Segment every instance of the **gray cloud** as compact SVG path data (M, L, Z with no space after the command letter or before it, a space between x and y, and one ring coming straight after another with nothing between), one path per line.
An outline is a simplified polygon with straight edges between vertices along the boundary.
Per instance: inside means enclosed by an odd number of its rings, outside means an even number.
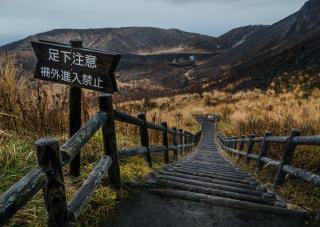
M149 26L167 28L178 28L187 31L217 36L233 28L250 24L271 24L298 10L306 0L197 0L119 0L115 1L97 0L30 0L26 1L16 0L0 0L0 45L10 41L29 35L57 28L85 28L108 27L139 26Z
M168 3L179 4L190 4L209 3L220 3L225 4L240 3L248 5L262 5L267 3L268 4L286 4L291 3L300 2L302 1L296 0L280 0L282 1L276 0L145 0L143 1L149 2L156 1L160 1Z

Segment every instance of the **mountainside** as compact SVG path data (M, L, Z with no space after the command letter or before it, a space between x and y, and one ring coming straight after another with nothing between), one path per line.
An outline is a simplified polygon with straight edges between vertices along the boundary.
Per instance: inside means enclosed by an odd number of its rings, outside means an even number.
M233 80L239 80L239 77L245 77L246 81L241 87L242 88L249 85L247 83L249 79L255 86L266 86L273 76L286 71L290 71L300 69L304 69L310 65L320 64L320 13L320 0L310 0L297 12L278 22L270 26L265 26L260 28L253 35L245 35L244 41L239 45L230 49L223 54L213 57L207 64L208 67L226 65L232 65L233 73L238 76L233 78Z
M163 29L147 27L110 28L92 29L58 29L31 36L19 41L0 47L1 49L15 52L20 60L29 71L33 69L35 60L32 56L32 52L30 44L30 40L45 39L65 43L72 39L82 39L84 46L103 49L121 53L123 57L118 68L117 78L129 88L137 92L158 90L159 92L189 89L199 89L204 86L223 88L231 84L233 89L247 89L253 87L266 88L271 81L273 77L283 73L298 70L303 70L311 66L320 64L320 0L309 0L299 11L272 25L252 25L234 29L217 38L183 31L175 29ZM196 62L193 66L179 67L168 66L173 59L187 59L191 57L195 58Z
M87 47L98 48L114 52L118 52L123 54L134 53L140 51L147 51L167 49L180 47L183 48L196 48L198 43L214 41L215 38L208 36L186 32L176 29L164 29L148 27L126 27L122 28L112 28L90 29L58 29L30 36L22 40L1 47L2 49L11 50L26 50L31 48L30 41L41 39L53 40L57 42L68 43L69 40L78 39L83 41L83 45Z
M311 0L304 5L298 12L270 26L265 26L253 34L244 36L246 40L236 47L230 50L227 55L221 55L216 58L216 62L222 62L235 63L241 60L255 58L268 54L275 55L288 48L290 48L318 34L320 30L320 1L316 0Z
M189 54L197 55L198 59L206 59L215 54L216 47L215 46L216 38L212 37L183 31L175 29L164 29L148 27L126 27L124 28L79 29L58 29L30 36L24 39L0 47L3 50L15 53L19 61L27 71L31 74L35 66L35 60L31 46L30 41L42 39L47 40L52 40L56 42L67 43L73 39L78 39L83 41L83 46L88 47L102 49L123 54L123 56L118 68L117 79L125 83L134 81L135 84L139 83L144 87L145 79L149 80L153 87L161 89L167 85L168 78L176 74L175 83L169 83L169 89L180 89L185 85L184 74L184 69L177 70L172 67L168 67L168 62L174 58L189 57Z

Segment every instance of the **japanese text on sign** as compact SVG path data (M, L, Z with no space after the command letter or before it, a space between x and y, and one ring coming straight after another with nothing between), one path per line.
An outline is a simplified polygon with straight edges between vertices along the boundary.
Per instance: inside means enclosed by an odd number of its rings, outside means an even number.
M96 63L97 59L97 57L89 54L90 55L82 55L81 53L55 49L50 48L49 51L49 61L58 62L80 66L87 67L91 69L96 69L97 67Z
M79 74L75 72L71 72L67 70L62 70L42 66L41 69L41 77L44 79L54 79L58 81L62 81L66 82L77 83L78 85L91 86L98 88L102 88L102 86L103 80L99 77L93 77L92 75L86 74L79 75Z

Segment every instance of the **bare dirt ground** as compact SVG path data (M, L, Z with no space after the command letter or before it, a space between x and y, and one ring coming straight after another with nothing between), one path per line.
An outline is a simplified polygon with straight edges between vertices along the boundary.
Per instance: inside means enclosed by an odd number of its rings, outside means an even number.
M177 227L192 227L196 226L203 227L215 226L232 227L245 227L249 226L254 227L287 227L303 226L303 223L299 220L295 218L281 217L274 215L264 214L229 208L215 206L177 199L159 196L146 190L142 190L131 195L131 198L119 205L112 216L107 217L106 223L100 226L121 227Z

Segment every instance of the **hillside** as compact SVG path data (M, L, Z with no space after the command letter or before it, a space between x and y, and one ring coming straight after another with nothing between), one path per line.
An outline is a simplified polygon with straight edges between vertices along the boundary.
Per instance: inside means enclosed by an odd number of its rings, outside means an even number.
M175 29L164 29L148 27L127 27L123 28L80 29L58 29L30 36L22 40L2 46L0 49L15 53L19 61L23 64L23 68L31 74L35 66L35 61L29 41L42 39L49 40L53 40L57 42L66 43L73 39L80 39L86 47L96 48L122 53L123 57L118 68L117 78L126 85L129 81L129 90L137 84L142 84L142 86L148 90L152 88L155 88L162 92L167 83L169 76L177 75L176 83L169 83L169 90L185 87L185 83L183 77L185 69L176 70L166 64L174 58L187 57L191 54L196 55L201 59L203 58L208 59L214 52L217 49L215 44L216 38L198 34L186 32ZM145 87L145 80L150 80L150 86ZM140 90L140 85L137 89Z
M148 27L125 27L123 28L112 28L90 29L57 29L31 36L19 41L3 46L2 49L19 51L20 50L28 50L31 48L30 41L33 40L42 39L55 40L56 42L67 43L72 39L76 39L83 40L83 45L92 48L98 48L114 52L125 54L132 53L136 53L140 51L153 51L174 48L196 48L198 43L209 42L215 40L215 38L203 35L181 31L176 29L164 29Z
M266 26L259 29L250 35L244 36L243 42L239 45L222 54L212 58L207 65L208 67L225 65L229 65L233 66L233 73L238 76L231 79L235 80L239 80L239 76L245 78L245 83L238 86L241 88L248 86L248 80L254 86L266 86L271 80L273 76L286 72L290 72L298 69L303 70L309 66L319 64L320 62L320 42L318 37L320 37L320 1L316 0L310 0L297 12L270 26Z
M320 0L310 0L297 12L272 25L253 25L236 28L217 38L183 31L175 29L164 29L147 27L106 28L96 29L59 29L34 35L13 43L5 45L0 49L15 52L25 69L31 72L35 63L30 45L30 40L45 39L65 43L72 39L82 39L85 46L122 53L123 57L118 68L117 78L123 83L126 90L130 90L142 94L151 90L155 93L166 94L170 92L199 89L204 86L209 87L227 88L232 90L247 89L254 87L265 88L271 83L273 77L288 72L302 70L320 63ZM173 59L188 58L193 55L196 59L196 65L188 67L173 67L168 65Z

